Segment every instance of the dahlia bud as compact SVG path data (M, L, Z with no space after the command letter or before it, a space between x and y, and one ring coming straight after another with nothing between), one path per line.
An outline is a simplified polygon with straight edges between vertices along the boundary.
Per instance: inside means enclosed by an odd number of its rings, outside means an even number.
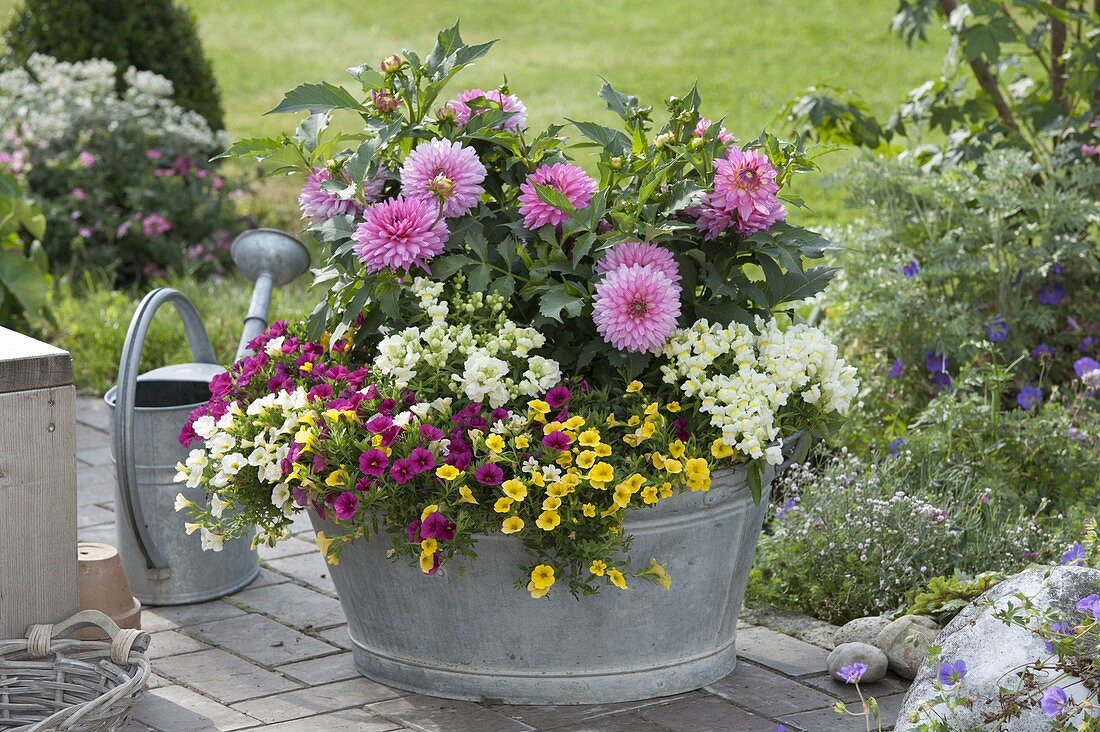
M435 114L438 121L443 122L455 120L455 110L449 106L444 106L438 109L437 109Z
M685 110L679 115L678 120L682 123L686 124L691 123L694 119L694 113L689 110Z
M383 73L388 74L394 73L401 68L403 61L400 56L394 54L382 60L380 64L380 68Z
M658 150L662 148L674 139L674 137L671 132L667 132L659 135L655 138L655 146Z
M703 146L705 140L700 136L692 136L692 137L689 143L689 148L693 149L697 149Z
M400 101L396 96L389 92L376 89L371 91L372 104L378 112L385 114L393 111L399 106Z
M427 183L427 188L438 196L442 200L446 200L453 196L455 189L455 185L453 181L442 174L438 174Z
M624 165L624 161L622 157L616 156L610 159L609 163L610 167L614 170L621 170Z

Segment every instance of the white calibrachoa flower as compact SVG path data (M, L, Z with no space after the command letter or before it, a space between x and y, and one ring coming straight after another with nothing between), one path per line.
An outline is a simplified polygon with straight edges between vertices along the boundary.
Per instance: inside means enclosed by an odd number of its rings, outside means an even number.
M506 378L509 372L508 364L502 360L489 355L487 351L476 349L466 359L465 368L461 377L456 374L452 376L459 384L464 394L473 402L482 402L487 400L492 407L499 407L506 403L509 397L509 390Z
M700 411L710 416L711 425L721 430L723 443L750 459L764 459L772 465L783 461L777 412L787 405L791 396L799 396L806 404L815 405L824 413L846 414L859 389L855 369L838 356L838 349L818 329L798 323L782 331L774 320L766 322L757 318L758 336L744 324L712 325L705 320L697 321L691 328L675 332L663 352L670 362L662 366L664 382L678 386L687 397L696 397L701 401Z

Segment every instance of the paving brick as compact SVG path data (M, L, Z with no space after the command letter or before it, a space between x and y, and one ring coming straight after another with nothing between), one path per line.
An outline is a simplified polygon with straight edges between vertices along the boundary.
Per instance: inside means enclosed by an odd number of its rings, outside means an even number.
M236 709L265 722L272 723L321 714L332 711L363 706L367 704L396 698L404 693L360 677L330 684L321 685L252 700L233 705Z
M261 567L260 571L256 578L248 585L247 589L253 589L281 583L289 582L290 578L272 571L266 568Z
M576 723L558 727L546 727L538 729L556 732L668 732L668 728L646 720L633 713L626 713Z
M301 688L298 683L252 664L245 660L219 649L212 649L158 660L154 665L158 674L199 691L225 704L230 704L258 697Z
M348 651L336 655L322 657L280 666L274 669L308 685L316 685L360 677L359 672L355 666L352 654Z
M369 705L368 709L420 732L528 732L534 728L475 703L441 699L414 694L408 696Z
M115 514L110 510L98 504L86 504L78 506L77 515L77 523L78 527L87 527L104 524L113 524L115 520Z
M219 600L187 605L153 607L143 609L143 628L151 632L195 625L237 616L244 615L244 611Z
M117 536L114 522L79 528L77 533L79 542L84 542L104 543L113 546L117 544Z
M264 563L269 569L289 576L316 589L329 594L335 595L335 588L331 578L330 567L318 551L307 553L270 561Z
M809 685L846 702L858 701L859 695L855 686L834 680L829 674L799 679L803 683ZM896 694L901 694L907 691L911 682L905 680L890 672L881 681L871 684L859 684L864 694L878 698Z
M396 723L360 709L342 711L271 725L266 725L262 728L270 732L403 732Z
M78 449L76 453L78 464L83 464L96 467L106 467L114 470L111 455L111 449L109 445L98 445L84 449Z
M841 715L831 709L827 709L784 716L779 718L782 723L792 730L802 730L806 732L849 732L866 728L864 718ZM896 721L904 695L896 694L878 699L883 729L892 729ZM849 712L859 712L861 705L858 702L847 704ZM876 724L872 721L871 728L875 730Z
M770 670L741 661L733 673L705 689L748 710L770 716L775 716L829 707L835 699L818 690L810 688Z
M753 627L738 632L736 641L739 656L791 676L799 677L819 674L827 671L828 652L821 648L762 627Z
M78 450L81 450L105 446L110 447L110 437L108 432L82 423L78 420L76 431L76 446Z
M327 642L340 648L346 650L353 650L353 644L350 638L347 625L346 624L318 632L315 635L323 639Z
M344 614L337 600L308 588L290 582L263 587L251 588L231 596L230 600L247 606L299 629L312 628L318 629L340 625L346 622Z
M135 709L134 721L169 732L193 732L213 730L235 730L256 725L256 720L181 686L168 686L148 692Z
M306 541L292 536L291 538L278 542L275 547L269 547L265 545L259 545L258 552L261 560L268 561L318 551L316 544L310 541Z
M104 467L96 467L78 464L77 473L77 505L100 504L114 502L116 480L114 468L110 466Z
M187 633L209 644L223 648L264 666L274 666L334 653L336 649L332 646L260 615L250 614L190 627Z
M122 732L158 732L153 728L143 723L131 720L126 726L122 728Z
M159 631L152 634L150 648L146 655L150 659L156 659L209 649L207 645L174 630Z
M674 701L686 695L679 695L671 697L664 697L647 700L609 704L553 706L545 705L516 705L492 704L486 705L492 710L538 729L556 729L561 726L576 724L585 721L590 721L612 715L617 715L633 711L645 707Z
M79 424L86 425L105 432L109 430L109 425L112 413L103 399L97 396L78 396L76 406L76 419Z
M727 731L746 732L776 732L776 723L735 706L718 697L695 694L672 703L646 708L634 713L644 719L657 724L673 732Z

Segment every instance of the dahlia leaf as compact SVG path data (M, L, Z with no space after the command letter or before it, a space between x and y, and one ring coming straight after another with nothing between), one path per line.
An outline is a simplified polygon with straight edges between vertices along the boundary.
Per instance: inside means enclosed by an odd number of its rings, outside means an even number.
M613 88L610 83L605 80L605 84L601 89L598 96L605 101L609 110L611 110L624 120L629 120L634 113L638 110L639 102L638 97L624 94Z
M621 131L590 122L579 121L566 119L577 128L583 136L603 147L608 153L614 156L620 156L626 154L630 147L630 139Z
M364 107L348 92L341 87L326 82L303 84L286 93L283 101L265 114L309 112L313 114L330 111L334 109L348 109L358 111L365 111Z
M284 146L284 141L273 138L247 138L235 142L219 155L215 156L214 160L232 157L254 157L257 161L262 161Z

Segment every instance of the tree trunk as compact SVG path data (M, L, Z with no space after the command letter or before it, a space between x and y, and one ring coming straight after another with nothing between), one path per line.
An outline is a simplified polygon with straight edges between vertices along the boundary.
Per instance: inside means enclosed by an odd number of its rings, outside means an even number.
M969 64L981 88L990 96L993 103L1003 124L1014 132L1019 132L1019 128L1009 107L999 88L995 77L984 59L977 57L970 61ZM953 13L957 6L955 0L937 0L941 10L947 18ZM1100 5L1100 0L1095 1Z
M1050 80L1052 99L1061 105L1065 106L1063 95L1064 86L1066 81L1064 64L1061 59L1065 49L1066 35L1066 26L1061 20L1051 17L1051 59ZM1067 5L1066 0L1052 0L1052 5L1055 9L1064 11Z

